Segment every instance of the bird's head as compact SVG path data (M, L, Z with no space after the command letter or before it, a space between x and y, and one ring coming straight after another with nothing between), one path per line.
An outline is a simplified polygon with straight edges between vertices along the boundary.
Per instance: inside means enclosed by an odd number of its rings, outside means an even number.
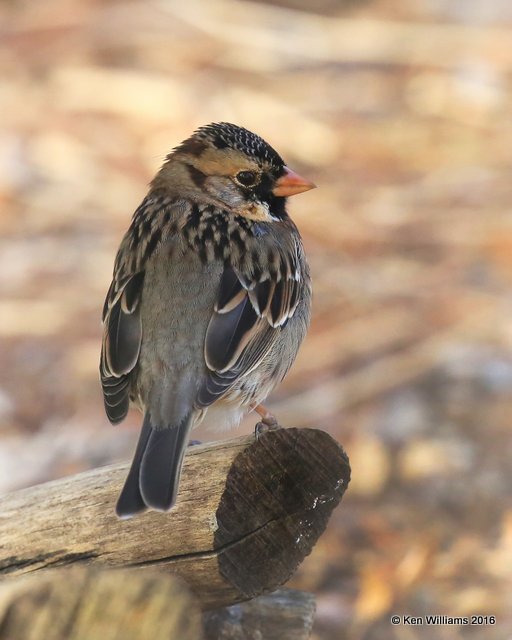
M306 191L315 187L312 182L301 177L286 166L279 154L260 137L241 127L225 122L203 126L170 153L164 165L152 184L154 188L161 187L175 191L185 197L190 197L200 202L211 202L236 214L258 222L278 221L286 217L285 204L286 197Z

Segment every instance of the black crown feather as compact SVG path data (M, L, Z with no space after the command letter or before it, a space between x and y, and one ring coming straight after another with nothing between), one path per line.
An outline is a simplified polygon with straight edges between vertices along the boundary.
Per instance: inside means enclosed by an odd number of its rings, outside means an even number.
M263 139L259 136L244 128L227 122L220 122L207 125L200 128L194 133L193 138L206 139L220 149L228 147L236 149L245 153L259 160L267 162L276 167L282 167L285 163L279 154Z

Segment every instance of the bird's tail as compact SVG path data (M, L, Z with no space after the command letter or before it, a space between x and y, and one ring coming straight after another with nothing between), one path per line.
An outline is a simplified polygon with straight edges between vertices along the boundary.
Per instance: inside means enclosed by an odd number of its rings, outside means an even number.
M182 466L192 420L192 416L188 415L179 425L165 428L156 428L152 426L150 416L146 413L131 467L117 503L116 510L117 515L122 518L127 518L148 508L164 511L170 510L175 503L177 495Z

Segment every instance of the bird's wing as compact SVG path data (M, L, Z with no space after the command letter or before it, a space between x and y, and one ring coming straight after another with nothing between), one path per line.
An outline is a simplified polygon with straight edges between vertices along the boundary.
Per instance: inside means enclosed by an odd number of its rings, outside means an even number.
M295 242L287 249L282 247L274 252L273 259L269 261L270 267L261 274L249 273L233 266L226 266L221 279L215 307L206 332L204 354L209 372L200 389L196 402L198 407L205 407L211 404L259 365L277 340L281 331L296 310L299 301L303 275L300 270L298 253L299 245Z
M122 421L126 415L129 405L131 374L137 363L141 345L142 331L140 310L146 263L158 246L162 237L161 221L167 213L169 203L155 195L148 195L135 213L129 229L122 242L115 262L113 279L107 294L103 310L103 333L100 366L100 377L103 390L105 409L109 419L113 424Z
M140 302L144 276L144 270L129 276L125 276L121 281L114 279L110 288L105 302L103 319L104 327L101 352L100 375L103 390L105 409L109 420L113 423L119 422L125 417L128 410L129 400L130 374L137 362L140 349L142 331L140 313Z

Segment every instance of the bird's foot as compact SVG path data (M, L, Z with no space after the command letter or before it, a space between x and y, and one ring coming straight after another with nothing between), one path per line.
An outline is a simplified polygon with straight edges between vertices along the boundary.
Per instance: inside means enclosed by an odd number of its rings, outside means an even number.
M264 434L268 432L283 429L277 422L270 424L260 421L255 426L255 435L256 439L257 439Z
M261 417L261 421L256 424L255 429L255 435L257 438L264 433L271 431L277 430L281 428L275 416L262 405L258 405L253 408Z

